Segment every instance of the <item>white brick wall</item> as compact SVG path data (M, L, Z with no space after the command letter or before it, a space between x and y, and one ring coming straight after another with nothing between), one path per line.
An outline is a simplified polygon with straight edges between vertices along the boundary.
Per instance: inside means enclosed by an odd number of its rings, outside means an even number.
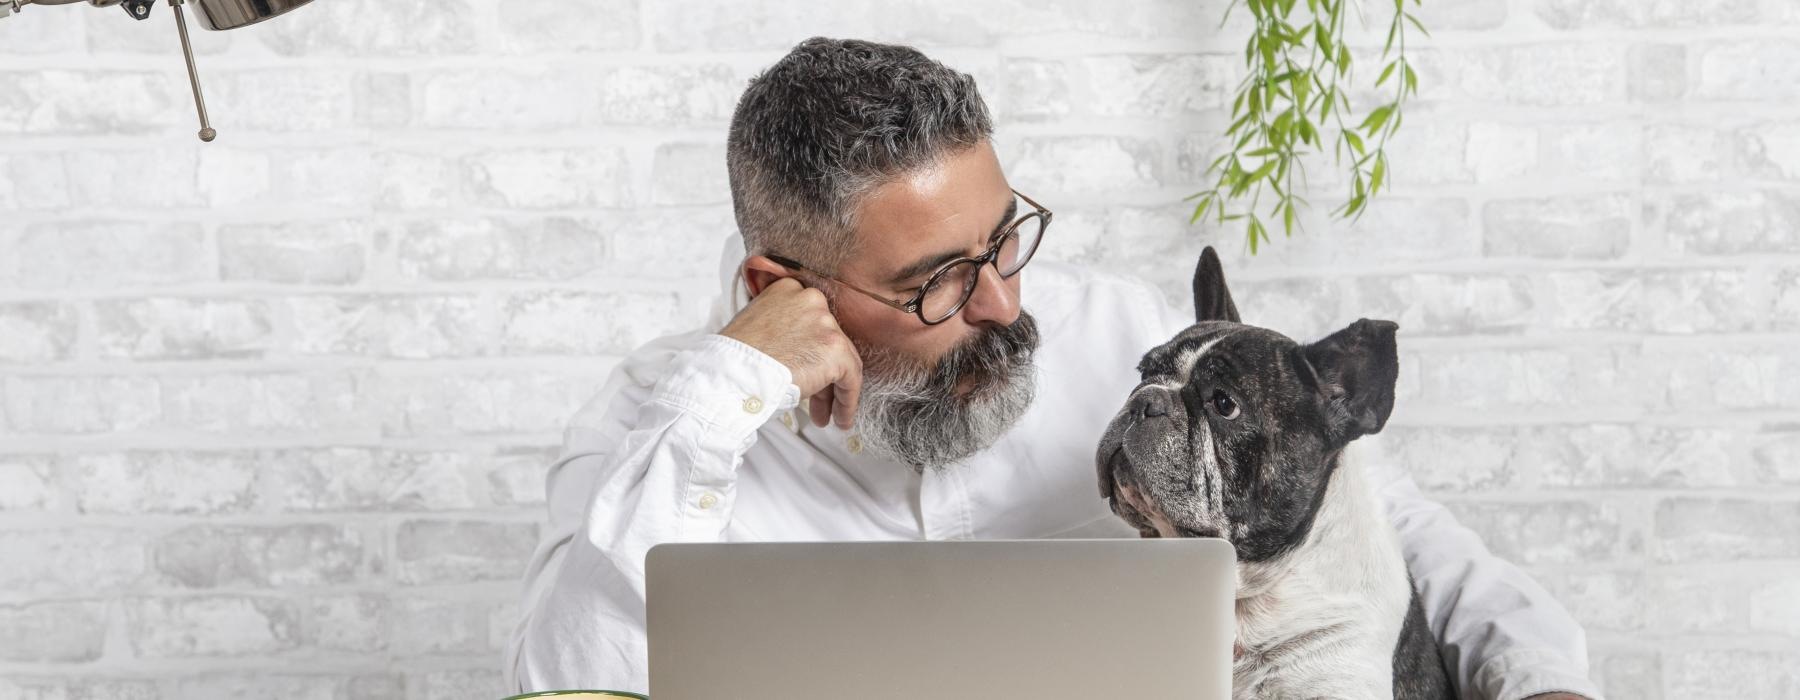
M253 687L286 699L479 698L495 687L521 567L538 532L541 475L562 423L634 344L700 320L720 237L732 227L723 169L724 128L744 79L814 33L907 42L976 75L1000 121L999 148L1013 182L1059 212L1046 255L1149 276L1178 298L1200 246L1220 243L1247 319L1308 338L1365 315L1400 321L1404 367L1399 407L1381 444L1499 551L1537 574L1589 628L1596 675L1616 698L1800 697L1800 156L1800 5L1790 0L1428 0L1424 14L1436 39L1414 42L1424 90L1394 148L1394 188L1356 227L1313 218L1308 232L1250 259L1235 232L1188 227L1182 197L1196 190L1238 71L1242 24L1217 27L1225 1L779 2L584 0L325 0L265 26L196 36L219 142L199 145L167 8L140 26L113 9L35 7L0 24L0 698L227 698ZM1318 168L1321 204L1333 203L1336 180Z

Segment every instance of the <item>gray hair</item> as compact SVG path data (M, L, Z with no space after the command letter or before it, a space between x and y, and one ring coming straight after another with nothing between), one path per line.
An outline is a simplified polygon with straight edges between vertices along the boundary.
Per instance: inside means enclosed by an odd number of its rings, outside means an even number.
M728 137L727 165L736 219L749 254L775 253L797 259L824 273L831 274L853 251L856 207L866 193L900 175L980 143L992 134L991 118L971 76L949 68L911 47L817 37L801 42L781 60L751 80L734 111Z

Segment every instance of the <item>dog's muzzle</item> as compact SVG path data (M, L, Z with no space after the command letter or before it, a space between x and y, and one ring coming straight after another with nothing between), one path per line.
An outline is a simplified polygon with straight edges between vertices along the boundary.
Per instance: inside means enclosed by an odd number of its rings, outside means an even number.
M1140 530L1150 530L1162 537L1220 537L1223 533L1216 527L1195 528L1172 522L1152 491L1140 479L1146 475L1142 465L1148 464L1181 470L1185 456L1174 454L1176 446L1186 444L1187 412L1175 390L1160 385L1146 385L1135 391L1103 436L1097 456L1100 494L1110 499L1115 513Z

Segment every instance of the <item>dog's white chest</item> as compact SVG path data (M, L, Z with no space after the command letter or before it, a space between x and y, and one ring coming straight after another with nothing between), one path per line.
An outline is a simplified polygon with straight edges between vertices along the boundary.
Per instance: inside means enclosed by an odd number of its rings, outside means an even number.
M1392 659L1412 594L1397 533L1382 511L1360 465L1347 448L1305 543L1274 561L1239 564L1240 588L1237 610L1239 656L1234 664L1234 695L1239 698L1325 697L1342 698L1392 698Z

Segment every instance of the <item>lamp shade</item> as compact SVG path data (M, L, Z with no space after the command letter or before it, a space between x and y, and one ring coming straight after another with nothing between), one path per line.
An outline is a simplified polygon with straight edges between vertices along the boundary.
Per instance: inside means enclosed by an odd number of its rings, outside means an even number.
M198 7L201 24L210 30L229 30L255 23L279 15L306 4L312 0L190 0Z

